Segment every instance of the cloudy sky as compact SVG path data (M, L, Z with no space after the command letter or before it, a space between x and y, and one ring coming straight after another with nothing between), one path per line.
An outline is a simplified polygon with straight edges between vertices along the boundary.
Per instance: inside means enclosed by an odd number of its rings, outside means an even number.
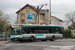
M43 4L48 4L47 7L49 10L49 0L0 0L0 10L1 10L6 14L8 14L13 17L13 18L15 21L17 16L16 15L16 11L17 11L25 5L28 4L35 6ZM65 20L65 19L64 15L69 12L75 11L75 0L51 0L51 13L52 15L57 17L63 20ZM46 7L47 6L42 7L45 9ZM15 17L16 18L14 18L14 17Z

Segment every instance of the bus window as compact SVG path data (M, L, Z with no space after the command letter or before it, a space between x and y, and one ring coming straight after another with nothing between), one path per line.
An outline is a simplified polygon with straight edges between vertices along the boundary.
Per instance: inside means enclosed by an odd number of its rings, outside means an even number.
M35 30L35 33L42 33L42 30Z
M55 27L55 33L62 33L61 27L57 27L56 29Z
M35 29L37 28L33 27L30 27L30 32L35 33Z
M42 33L49 33L49 31L47 30L43 30Z
M23 29L23 33L26 33L24 34L29 33L30 33L30 28L26 27Z
M55 28L54 27L50 27L49 30L50 33L55 33Z
M38 33L42 34L43 33L49 33L48 27L31 27L30 29L32 33L38 34Z
M14 33L16 35L21 34L21 27L19 27L15 28L17 27L11 29L12 34L11 32L12 36Z
M59 34L57 33L59 33L59 28L55 28L55 33Z
M47 27L38 27L39 34L40 33L49 33L49 28Z

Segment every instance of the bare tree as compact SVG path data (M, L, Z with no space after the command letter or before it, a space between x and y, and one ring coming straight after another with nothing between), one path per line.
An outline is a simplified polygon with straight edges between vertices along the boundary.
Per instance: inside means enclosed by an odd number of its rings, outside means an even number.
M1 12L0 10L0 30L3 29L1 30L5 30L5 29L10 23L10 19L11 19L9 15L7 14L3 14L2 10ZM2 28L1 29L1 27L2 27Z
M66 13L65 17L66 16L67 23L71 22L72 23L71 27L74 28L75 28L74 21L75 23L75 11L67 13Z
M0 17L3 13L0 9Z

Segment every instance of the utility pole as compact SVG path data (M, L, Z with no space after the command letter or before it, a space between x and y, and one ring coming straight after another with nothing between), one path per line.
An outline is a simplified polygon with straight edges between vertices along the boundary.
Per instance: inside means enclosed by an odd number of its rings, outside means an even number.
M35 16L35 24L37 24L37 16L39 13L39 12L44 5L48 5L47 4L43 4L43 5L34 6L37 7L37 12ZM40 8L38 7L41 6ZM34 10L35 12L35 7Z
M50 22L49 20L50 24L51 24L51 0L49 2L49 18Z

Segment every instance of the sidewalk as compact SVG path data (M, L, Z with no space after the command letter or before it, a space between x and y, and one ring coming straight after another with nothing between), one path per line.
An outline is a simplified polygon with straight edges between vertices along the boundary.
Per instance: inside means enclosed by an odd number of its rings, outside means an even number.
M4 46L4 44L11 42L9 41L0 41L0 46Z
M58 39L56 40L54 41L70 41L75 42L75 39Z
M75 46L48 46L50 47L47 47L43 50L75 50Z

